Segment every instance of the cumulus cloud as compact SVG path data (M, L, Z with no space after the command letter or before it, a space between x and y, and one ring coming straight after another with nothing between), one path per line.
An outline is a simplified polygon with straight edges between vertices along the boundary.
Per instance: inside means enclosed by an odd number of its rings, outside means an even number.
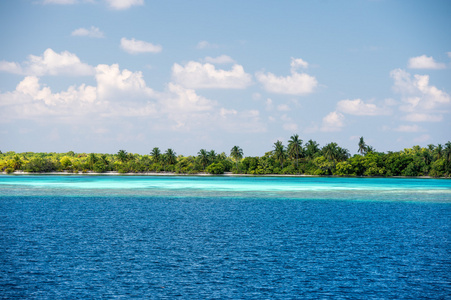
M390 74L394 81L394 85L393 87L394 91L402 95L402 103L399 110L412 114L427 114L436 113L439 108L451 103L451 97L445 92L429 84L429 75L414 75L413 77L406 71L399 69L395 69Z
M318 84L316 78L305 73L299 74L300 73L295 73L290 76L284 77L282 76L278 77L271 73L263 74L265 73L257 73L256 76L257 80L261 82L266 90L269 92L282 94L299 95L303 95L307 94L312 93L314 89Z
M96 67L97 92L100 99L109 100L119 100L126 101L141 97L144 98L150 97L154 94L153 90L146 85L141 72L133 72L126 69L121 71L118 64L108 65L101 64Z
M88 64L82 63L80 59L75 54L65 51L58 53L49 48L50 49L45 50L42 56L29 55L28 60L20 64L13 62L8 62L4 61L0 62L0 70L17 74L37 76L50 75L64 75L79 76L94 75L94 68Z
M266 73L260 72L256 73L256 77L259 82L263 84L264 89L270 92L274 93L296 95L303 95L307 94L312 93L318 84L316 78L305 73L298 73L294 70L299 67L307 67L309 64L301 59L294 59L293 57L291 65L291 76L277 76L270 72Z
M109 7L116 10L122 10L130 8L132 6L139 6L144 5L144 0L105 0Z
M73 36L85 36L93 38L104 38L104 33L98 28L93 26L92 25L90 29L83 28L79 28L75 30L70 34Z
M162 106L164 111L172 114L176 112L186 114L186 113L199 112L211 111L217 103L204 97L197 95L194 90L185 88L179 85L172 83L168 83L168 93L164 97L160 97Z
M421 56L410 58L408 63L408 67L414 69L443 69L447 66L443 63L439 63L434 60L433 57L429 57L425 55L421 55Z
M133 39L135 38L130 39L130 40L125 37L121 39L121 48L125 51L131 54L146 53L158 53L162 51L162 46L160 45L154 45L150 43L143 41Z
M154 91L145 84L141 72L132 72L126 69L120 70L118 65L98 65L95 69L97 86L90 86L83 84L79 86L70 86L67 90L55 93L48 87L39 83L39 78L35 76L28 76L18 84L15 91L0 94L1 118L6 119L11 116L15 118L41 118L47 116L52 116L60 118L85 117L94 114L99 117L131 116L135 117L144 116L154 116L157 110Z
M321 131L328 132L336 132L341 130L344 126L344 119L345 119L344 115L338 112L335 111L330 113L323 118L322 123Z
M251 84L252 80L250 75L246 73L241 65L235 64L233 65L231 70L228 71L220 69L216 69L215 66L209 63L204 64L197 62L191 61L183 66L174 63L172 70L172 77L175 82L185 87L192 88L211 88L234 89L243 89L247 87Z
M308 68L308 63L302 59L300 58L291 58L291 64L290 64L292 72L295 72L297 69L302 68Z
M19 64L15 62L0 61L0 71L16 74L23 74L24 72Z
M11 118L19 118L28 119L37 117L41 118L44 116L54 116L62 119L76 115L84 114L88 111L94 113L96 105L96 88L83 84L79 86L71 86L65 91L58 93L53 93L49 87L40 85L39 78L33 76L27 76L19 83L14 91L0 94L0 106L2 106L0 115L2 120L7 120Z
M370 103L366 103L360 99L353 100L342 100L337 103L337 110L348 114L362 116L371 116L384 115L389 113L389 111L385 109L377 107L375 104Z
M215 64L224 64L235 63L235 59L234 61L230 56L224 55L222 55L215 58L211 57L206 57L204 60L205 62Z

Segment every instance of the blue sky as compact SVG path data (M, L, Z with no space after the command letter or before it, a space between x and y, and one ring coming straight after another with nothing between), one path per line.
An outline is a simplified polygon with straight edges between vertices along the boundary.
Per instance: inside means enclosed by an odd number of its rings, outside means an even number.
M229 153L234 144L240 146L246 156L259 156L272 149L274 141L281 140L286 144L291 135L298 134L304 142L312 138L322 146L333 141L355 153L360 135L378 151L397 151L414 145L443 144L451 139L451 1L325 1L177 1L119 0L16 0L0 2L0 133L0 151L91 152L116 153L119 149L147 155L153 147L172 148L179 154L194 155L202 148Z

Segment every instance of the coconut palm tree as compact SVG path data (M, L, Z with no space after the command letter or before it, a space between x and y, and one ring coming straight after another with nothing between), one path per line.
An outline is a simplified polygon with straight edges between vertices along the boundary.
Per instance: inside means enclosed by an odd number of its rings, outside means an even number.
M286 152L285 148L282 143L282 142L278 140L275 144L274 142L274 147L273 154L276 160L278 160L281 164L283 170L283 164L285 160L286 156Z
M337 143L332 142L323 147L322 150L324 157L329 160L336 160L339 156L339 151Z
M319 145L317 142L310 139L306 144L305 146L306 150L305 151L305 155L311 159L315 156L315 154L319 152Z
M301 156L302 148L302 140L300 139L299 138L298 134L294 134L296 135L291 136L289 141L288 142L288 154L290 157L291 158L295 158L296 160L296 167L298 167L298 161L300 154Z
M239 146L235 146L231 149L231 153L230 156L235 159L236 165L237 170L238 168L238 161L242 159L243 157L243 151Z
M348 150L344 148L338 147L337 156L337 160L340 161L346 161L350 156L349 150Z
M154 147L150 153L150 154L152 157L153 162L156 163L160 161L161 157L161 152L159 148L158 147Z
M436 155L437 159L440 159L442 157L443 153L443 146L440 144L438 144L435 150Z
M168 165L171 165L176 163L177 161L177 157L175 152L170 148L166 150L165 154L167 161Z
M363 136L361 136L358 145L359 149L358 147L358 152L360 152L360 154L364 154L365 153L366 155L367 150L367 146L365 142L364 143L364 139Z
M127 152L124 150L119 150L117 154L117 159L122 162L126 162L128 159L129 158Z
M203 170L205 170L205 167L209 160L209 157L207 151L205 149L201 149L198 153L198 157L203 167Z
M214 162L217 156L216 152L214 150L210 150L208 153L208 158L209 162L212 162L210 163Z

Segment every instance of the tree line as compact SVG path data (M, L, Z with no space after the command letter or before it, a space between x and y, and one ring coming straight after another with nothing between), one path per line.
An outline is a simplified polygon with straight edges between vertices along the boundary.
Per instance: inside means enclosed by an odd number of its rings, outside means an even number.
M116 154L82 153L75 153L71 151L64 153L37 153L31 152L17 153L12 151L4 153L0 152L0 171L10 173L15 171L34 172L66 172L70 173L89 172L102 173L112 171L124 173L168 172L180 174L196 174L200 173L219 174L230 172L237 174L252 174L257 175L270 174L360 176L418 176L451 177L451 142L435 145L431 144L426 147L415 146L396 152L378 152L372 147L366 144L362 136L358 144L358 154L351 156L349 151L333 142L321 147L317 142L310 140L305 143L296 134L291 136L286 146L280 141L275 142L271 151L266 152L263 156L252 156L244 157L243 149L236 145L231 149L229 154L223 153L217 153L213 150L200 149L196 156L188 156L178 155L171 147L164 152L155 146L147 155L128 153L124 150L119 150Z

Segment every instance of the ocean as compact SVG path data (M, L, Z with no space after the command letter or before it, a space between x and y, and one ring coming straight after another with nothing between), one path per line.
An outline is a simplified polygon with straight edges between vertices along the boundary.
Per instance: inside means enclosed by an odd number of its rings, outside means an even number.
M283 177L174 176L2 175L0 179L0 299L114 299L119 298L178 299L451 299L451 180L438 179L389 178Z

